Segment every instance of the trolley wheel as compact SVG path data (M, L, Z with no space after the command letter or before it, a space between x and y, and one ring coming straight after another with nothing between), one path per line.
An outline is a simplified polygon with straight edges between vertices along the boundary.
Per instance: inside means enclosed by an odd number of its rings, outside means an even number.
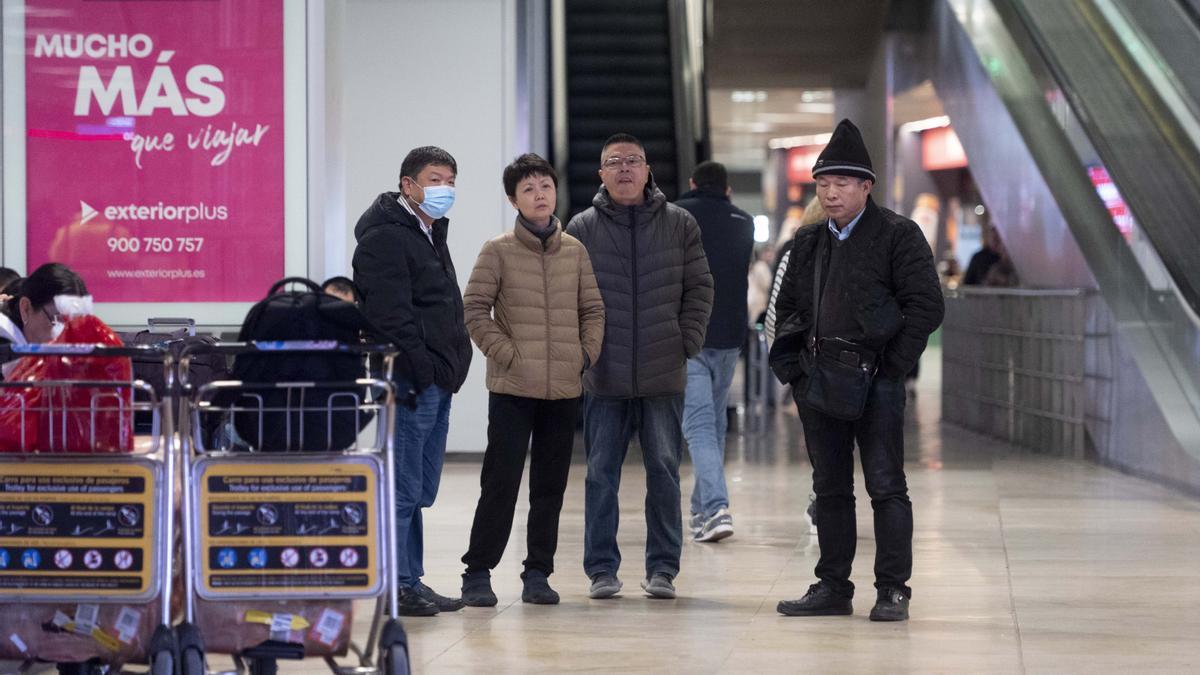
M206 675L207 672L203 654L199 651L195 649L187 649L183 654L181 675Z
M162 651L153 655L152 659L150 675L176 675L174 654L170 651Z
M410 672L410 667L407 646L404 644L394 644L386 649L383 653L382 663L381 663L383 675L408 675Z
M278 671L278 665L276 660L272 658L252 658L249 662L249 675L277 675Z
M201 634L195 625L184 621L176 629L176 637L181 655L181 675L207 675L207 668L205 660L205 647Z

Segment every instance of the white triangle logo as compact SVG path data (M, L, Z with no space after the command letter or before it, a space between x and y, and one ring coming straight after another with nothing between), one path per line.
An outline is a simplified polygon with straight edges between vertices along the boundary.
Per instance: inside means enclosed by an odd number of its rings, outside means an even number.
M81 215L81 224L85 224L97 216L99 212L82 200L80 201Z

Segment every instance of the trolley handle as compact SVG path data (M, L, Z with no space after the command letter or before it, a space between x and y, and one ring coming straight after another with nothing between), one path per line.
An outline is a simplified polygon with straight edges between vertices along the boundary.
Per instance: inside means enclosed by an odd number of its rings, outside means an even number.
M98 344L72 344L40 343L20 345L10 344L0 345L0 356L24 356L43 355L101 357L160 357L165 359L169 357L169 352L159 345L144 345L114 346Z
M193 338L196 334L196 323L194 319L181 317L153 317L148 319L147 324L148 328L152 331L157 328L164 327L181 327L185 328L188 336Z
M186 344L178 356L178 365L179 381L186 387L189 367L192 359L201 354L216 354L226 356L235 356L251 354L270 355L278 356L311 353L339 353L365 357L375 355L383 357L385 365L385 372L391 372L391 363L398 352L395 346L389 343L348 344L330 340L286 340L276 341L231 342L216 344Z

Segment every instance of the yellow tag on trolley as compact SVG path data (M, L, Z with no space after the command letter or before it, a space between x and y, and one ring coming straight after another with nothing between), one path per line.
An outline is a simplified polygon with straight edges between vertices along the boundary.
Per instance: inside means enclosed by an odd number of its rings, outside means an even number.
M381 589L378 510L382 467L377 458L364 456L339 456L321 461L265 460L260 456L254 460L216 459L199 462L196 471L200 582L197 586L201 596L210 599L241 597L372 597Z
M155 561L157 511L155 466L150 462L89 460L85 461L0 461L0 592L9 598L99 598L150 599L157 591L159 581Z

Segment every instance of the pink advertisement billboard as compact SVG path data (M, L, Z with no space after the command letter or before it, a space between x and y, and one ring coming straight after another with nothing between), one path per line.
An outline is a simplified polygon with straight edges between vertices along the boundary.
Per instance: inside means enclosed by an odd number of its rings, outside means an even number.
M284 33L282 0L143 0L100 2L81 0L26 0L25 16L27 269L52 261L65 263L80 273L99 302L241 302L258 300L284 272Z

